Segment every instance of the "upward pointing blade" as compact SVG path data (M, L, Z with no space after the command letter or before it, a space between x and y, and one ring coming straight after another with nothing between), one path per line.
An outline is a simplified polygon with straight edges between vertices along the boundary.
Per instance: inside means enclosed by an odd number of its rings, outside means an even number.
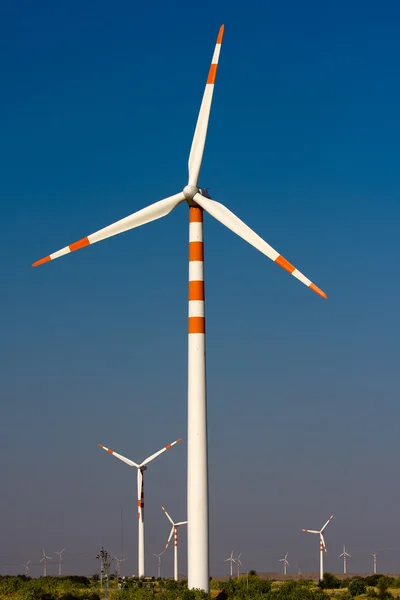
M194 135L189 158L189 185L197 186L201 166L205 143L211 106L215 80L224 30L224 24L220 28L207 80Z
M182 440L182 438L180 438L169 444L143 461L140 466L144 466L153 460L161 454L172 447L172 446L176 444Z
M140 467L136 463L125 457L106 447L100 444L98 444L99 447L116 457L130 466L136 467L136 468Z
M161 507L168 519L171 523L173 526L174 524L174 523L172 519L164 507L161 504Z
M326 294L314 284L265 241L226 207L220 203L204 197L198 192L193 198L195 202L221 223L273 261L287 271L312 290L324 298L327 298Z
M163 217L170 213L177 205L185 199L183 192L157 202L130 215L100 230L65 247L60 250L45 257L40 260L35 262L32 266L38 266L44 263L62 256L69 253L118 234L148 223Z
M322 533L333 518L334 516L334 514L332 514L324 525L320 531L322 532L320 533Z

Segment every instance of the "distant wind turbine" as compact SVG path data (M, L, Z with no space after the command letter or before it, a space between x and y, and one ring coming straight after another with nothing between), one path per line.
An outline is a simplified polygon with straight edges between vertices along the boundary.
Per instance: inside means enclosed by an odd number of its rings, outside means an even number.
M65 547L63 550L59 552L55 552L55 554L57 554L59 558L58 559L58 575L61 576L62 574L62 555L65 551Z
M235 560L235 561L237 568L237 578L241 577L240 576L240 568L242 565L241 560L240 562L240 558L242 554L241 552Z
M22 565L25 569L25 576L28 577L29 575L29 566L28 566L31 562L31 560L28 560L27 562Z
M137 468L137 496L138 518L138 574L139 578L145 576L145 562L144 539L144 484L143 480L144 476L144 472L147 468L147 464L182 440L181 437L145 459L142 463L138 464L131 460L100 444L99 447L118 458L120 460L130 466Z
M320 553L320 580L324 579L323 578L324 571L323 570L323 553L327 551L326 549L326 545L324 539L323 533L325 529L330 522L333 518L335 514L332 514L324 525L321 529L322 530L314 530L302 529L302 531L311 533L319 535L320 545L319 543Z
M347 574L347 557L351 557L351 555L347 553L345 549L345 545L343 545L343 550L342 554L339 555L338 558L342 558L343 556L343 573L346 574Z
M278 560L279 562L283 562L283 573L286 577L287 573L287 566L290 566L287 560L288 552L287 552L284 558Z
M234 558L233 557L233 552L232 550L230 557L224 560L226 561L223 562L230 562L230 578L232 578L233 574L233 563L235 563L236 562Z
M373 557L373 573L376 574L377 572L377 553L375 553L370 555L374 556Z
M153 553L153 556L157 557L157 576L159 580L161 577L161 557L164 552L165 552L165 548L161 553L157 554Z
M42 560L41 558L40 562L43 562L44 571L43 572L44 577L48 576L47 575L47 559L52 560L52 558L46 555L44 549L42 549L43 555Z
M116 556L114 556L115 559L117 563L116 566L116 570L117 578L119 579L121 576L121 563L125 561L125 558L119 558Z
M161 507L165 514L168 519L172 525L172 528L165 547L165 551L167 549L173 533L174 535L174 580L178 582L178 530L179 526L184 525L188 523L188 521L184 521L175 523L171 518L165 508L162 505Z

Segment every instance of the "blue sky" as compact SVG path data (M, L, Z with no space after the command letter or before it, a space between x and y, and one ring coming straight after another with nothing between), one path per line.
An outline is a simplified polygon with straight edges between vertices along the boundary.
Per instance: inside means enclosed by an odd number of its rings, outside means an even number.
M341 2L329 5L314 1L234 4L229 2L111 3L101 2L16 2L1 6L0 30L1 210L1 315L2 479L0 572L18 571L20 562L66 547L66 570L93 573L101 544L114 554L120 551L120 505L124 507L126 573L136 572L135 472L99 450L98 441L138 461L186 432L187 341L186 324L188 213L183 205L169 217L37 269L29 267L33 261L183 187L187 181L187 157L219 25L226 24L201 179L214 198L227 205L328 294L328 301L322 300L209 217L205 217L211 538L211 573L217 575L228 571L222 560L234 549L243 552L243 567L272 572L288 550L291 569L317 570L317 540L300 532L301 527L317 528L335 511L337 515L327 531L327 569L336 571L343 542L353 556L349 570L369 570L372 552L380 550L378 569L398 571L399 537L398 423L399 281L397 274L400 176L398 166L400 123L398 2ZM163 503L178 520L186 517L186 440L155 461L146 473L147 571L155 570L152 552L161 552L170 528L158 504ZM185 535L181 532L181 570L186 572ZM163 561L164 575L173 571L171 551Z

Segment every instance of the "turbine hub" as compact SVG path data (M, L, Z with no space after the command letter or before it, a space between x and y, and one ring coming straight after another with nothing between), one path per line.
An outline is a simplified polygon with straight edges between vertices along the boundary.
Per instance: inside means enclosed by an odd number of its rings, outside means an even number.
M195 186L191 185L188 185L183 188L183 193L187 201L191 201L195 195L199 190L200 189Z

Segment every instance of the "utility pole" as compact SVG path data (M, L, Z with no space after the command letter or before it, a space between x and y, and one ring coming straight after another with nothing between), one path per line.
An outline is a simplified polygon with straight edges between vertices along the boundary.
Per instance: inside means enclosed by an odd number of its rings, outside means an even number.
M95 557L100 560L100 579L101 591L103 588L103 577L105 581L104 592L105 598L108 599L109 583L109 570L111 563L112 559L108 552L102 547L100 553Z

